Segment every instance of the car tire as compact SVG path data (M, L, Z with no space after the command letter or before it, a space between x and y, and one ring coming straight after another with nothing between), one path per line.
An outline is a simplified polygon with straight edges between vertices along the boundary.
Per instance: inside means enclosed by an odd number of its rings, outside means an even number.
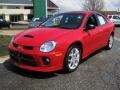
M64 63L64 69L63 69L65 73L69 73L75 71L78 67L80 63L81 59L81 54L82 56L81 51L81 50L80 46L76 45L74 45L70 47L67 52L65 56Z
M108 50L112 49L114 41L114 35L111 34L108 40L108 45L107 43L106 49Z
M8 28L11 29L12 28L12 24L9 24Z

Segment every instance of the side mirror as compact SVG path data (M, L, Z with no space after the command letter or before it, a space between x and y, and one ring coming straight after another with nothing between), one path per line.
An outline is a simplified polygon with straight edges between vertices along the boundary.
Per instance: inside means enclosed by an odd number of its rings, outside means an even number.
M84 29L86 31L91 30L89 29L94 29L95 27L95 25L91 24L87 25Z

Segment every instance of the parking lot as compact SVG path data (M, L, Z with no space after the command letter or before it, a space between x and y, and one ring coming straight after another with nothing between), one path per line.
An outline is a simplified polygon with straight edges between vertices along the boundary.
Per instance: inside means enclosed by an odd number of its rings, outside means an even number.
M21 69L14 66L9 62L9 58L4 61L0 60L2 61L0 65L0 90L120 90L120 28L117 27L116 30L114 46L112 50L108 51L103 49L98 51L86 59L85 58L85 62L83 62L75 72L67 74L61 72L51 73L46 73L34 72Z

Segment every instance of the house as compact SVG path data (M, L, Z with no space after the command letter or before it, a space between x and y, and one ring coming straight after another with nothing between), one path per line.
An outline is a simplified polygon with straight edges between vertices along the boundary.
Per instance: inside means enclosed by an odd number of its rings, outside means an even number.
M33 10L34 6L33 8L33 4L32 0L0 0L0 18L3 18L8 21L14 22L26 20L33 18L34 15ZM46 3L47 11L47 16L56 14L58 12L59 8L59 7L54 4L51 0L47 0L47 5ZM43 7L39 6L39 9Z

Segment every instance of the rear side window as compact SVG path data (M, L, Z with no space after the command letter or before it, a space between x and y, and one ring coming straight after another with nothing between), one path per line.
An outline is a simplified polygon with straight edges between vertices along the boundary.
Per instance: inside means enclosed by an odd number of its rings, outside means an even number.
M101 15L97 15L98 19L100 25L103 25L107 23L107 20Z

